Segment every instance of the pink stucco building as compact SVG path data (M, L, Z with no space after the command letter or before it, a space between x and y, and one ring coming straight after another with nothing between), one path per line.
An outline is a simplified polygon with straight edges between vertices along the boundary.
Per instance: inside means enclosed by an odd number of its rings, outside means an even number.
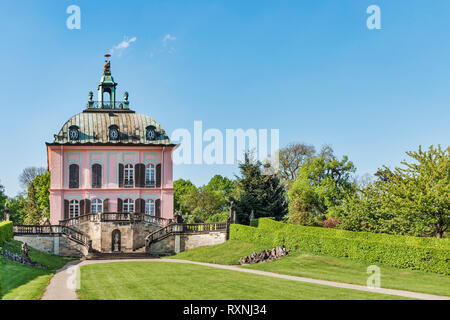
M150 117L130 110L127 91L124 95L124 101L116 101L116 83L111 74L110 63L106 62L101 80L98 86L98 101L93 101L93 93L89 92L89 100L84 110L67 121L51 143L47 143L48 166L51 174L50 191L50 219L52 224L59 224L61 220L65 220L89 214L100 213L139 213L169 219L173 219L173 195L172 152L176 146L171 141L159 123Z

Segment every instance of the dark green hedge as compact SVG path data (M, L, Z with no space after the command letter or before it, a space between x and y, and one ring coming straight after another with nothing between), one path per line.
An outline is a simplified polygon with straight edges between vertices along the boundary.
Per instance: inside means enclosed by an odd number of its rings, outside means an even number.
M4 242L12 238L13 236L13 223L10 221L3 221L5 222L0 222L0 246L3 245Z
M253 227L258 227L258 225L259 219L253 219L251 220L250 221L250 226Z
M326 237L334 237L350 239L360 239L379 242L390 243L394 242L418 246L438 248L450 250L450 239L441 239L429 237L418 237L386 234L365 232L355 232L344 230L327 228L302 226L277 222L272 219L260 218L257 224L258 227L262 229L277 230L282 230L304 234L319 235Z
M339 257L345 257L370 263L381 263L400 268L414 269L439 273L450 275L450 252L447 239L425 239L433 241L423 242L421 238L415 240L409 239L415 237L394 236L379 234L370 234L364 233L339 230L290 225L267 219L259 219L258 228L240 225L231 225L230 238L250 242L255 242L271 247L283 245L290 249L303 251L316 254L322 254ZM443 244L436 245L435 240L443 240ZM423 245L431 242L432 245L428 246Z

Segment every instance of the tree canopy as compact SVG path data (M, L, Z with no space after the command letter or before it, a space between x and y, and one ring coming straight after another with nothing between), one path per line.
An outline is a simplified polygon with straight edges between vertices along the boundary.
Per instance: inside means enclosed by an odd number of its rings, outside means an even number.
M340 161L333 156L319 156L306 161L299 170L298 178L293 182L288 194L289 200L289 221L293 223L308 225L320 225L325 218L330 208L339 206L345 195L354 191L353 176L355 168L352 162L345 155Z
M180 210L185 220L191 223L222 221L227 221L229 204L235 189L236 182L220 175L215 175L205 186L197 187L188 180L179 179L174 182L174 190L175 206L176 210Z
M391 170L384 166L375 174L379 179L362 188L356 193L347 197L340 208L336 208L335 215L341 220L340 227L345 229L358 231L383 232L396 234L425 235L440 237L448 230L450 218L450 147L443 150L440 145L436 147L430 146L426 152L420 146L418 151L413 151L405 153L410 157L410 161L401 161L402 166Z
M239 224L249 224L249 217L253 211L255 218L264 217L274 217L279 220L287 214L287 201L285 189L278 176L274 174L270 174L266 175L262 173L262 163L253 159L251 154L246 153L243 162L239 164L240 174L237 178L236 211Z

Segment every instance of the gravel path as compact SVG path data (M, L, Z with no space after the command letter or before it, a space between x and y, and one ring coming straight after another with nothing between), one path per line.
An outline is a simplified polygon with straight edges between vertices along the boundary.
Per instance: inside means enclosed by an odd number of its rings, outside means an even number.
M185 263L194 264L216 268L260 275L296 281L349 289L399 296L424 300L450 300L450 297L427 294L407 291L381 288L379 289L373 289L365 286L322 280L286 275L263 271L243 268L235 266L212 264L185 260L171 259L119 259L115 260L96 260L74 261L70 262L61 269L57 271L55 275L51 280L41 300L77 300L78 298L75 289L79 280L78 267L85 265L103 263L128 262L154 262Z

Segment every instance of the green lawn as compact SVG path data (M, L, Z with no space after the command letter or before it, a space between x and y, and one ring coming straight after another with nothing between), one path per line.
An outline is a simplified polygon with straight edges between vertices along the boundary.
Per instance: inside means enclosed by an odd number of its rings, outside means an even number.
M258 251L269 248L256 244L243 242L236 240L229 240L224 243L217 245L200 247L180 253L174 256L164 257L167 258L183 259L187 260L204 262L228 265L239 264L239 259L250 254L255 251Z
M244 267L278 273L354 284L366 285L368 275L366 272L367 268L370 264L360 262L345 258L339 258L328 256L312 255L296 251L279 260ZM405 290L426 293L450 296L450 276L420 271L405 270L379 264L381 271L381 287L385 288ZM256 245L236 240L230 240L222 244L208 247L201 247L169 257L174 258L222 264L238 264L239 258L250 254L255 251L266 249Z
M200 300L252 300L305 299L349 299L353 300L364 299L404 299L400 297L347 289L343 289L294 281L213 268L203 266L179 263L155 262L118 262L81 266L81 287L78 293L82 300L115 300L119 299L130 300L181 300L185 299Z
M55 271L63 266L72 259L51 255L37 250L30 247L29 255L32 260L47 266L48 269L35 268L28 266L0 257L0 272L1 282L0 299L5 300L39 300ZM17 241L12 240L4 244L4 248L16 253L20 253L22 243Z

